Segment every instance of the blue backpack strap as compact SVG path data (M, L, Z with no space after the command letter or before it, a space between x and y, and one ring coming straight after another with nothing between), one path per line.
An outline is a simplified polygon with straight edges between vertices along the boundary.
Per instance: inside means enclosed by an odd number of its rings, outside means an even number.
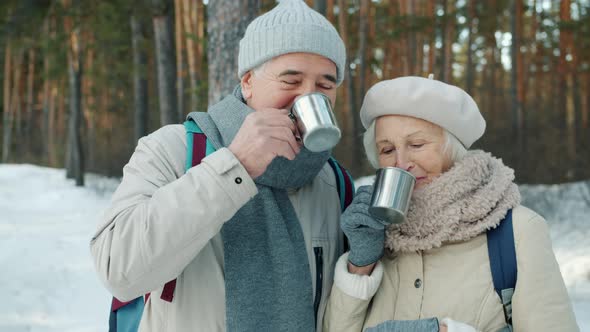
M512 329L512 304L511 302L517 280L517 264L513 229L512 210L509 210L503 221L495 228L487 231L488 252L494 287L502 303L506 322L510 331Z
M340 200L341 211L343 212L350 204L354 196L355 191L354 182L352 177L346 169L340 165L338 161L331 156L328 161L336 177L337 190Z
M143 312L144 305L150 295L149 293L144 297L139 297L129 302L122 302L113 298L109 320L109 332L137 332ZM184 124L187 137L187 155L185 167L186 172L192 167L200 163L203 158L216 150L199 127L194 121L186 120ZM176 278L166 283L163 288L160 298L165 301L172 302L174 292L176 285Z
M336 179L336 183L338 195L339 195L341 211L342 212L349 206L352 201L354 197L355 190L354 183L353 179L349 172L343 167L331 156L328 161L335 175ZM349 244L347 236L343 236L343 252L349 251Z
M111 312L109 319L109 332L134 332L138 331L140 321L142 316L144 305L144 297L139 297L127 303L115 310Z

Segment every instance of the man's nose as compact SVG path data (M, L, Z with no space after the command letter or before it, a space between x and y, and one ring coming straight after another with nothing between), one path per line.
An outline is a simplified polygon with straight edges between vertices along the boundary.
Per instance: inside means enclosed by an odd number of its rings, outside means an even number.
M304 82L295 90L293 90L294 94L292 95L292 99L289 104L288 106L289 110L293 105L296 99L301 96L304 95L315 92L318 90L316 87L315 83L311 84L308 82Z
M315 82L316 81L306 81L301 84L301 89L300 87L299 95L303 95L311 93L316 92L319 90Z

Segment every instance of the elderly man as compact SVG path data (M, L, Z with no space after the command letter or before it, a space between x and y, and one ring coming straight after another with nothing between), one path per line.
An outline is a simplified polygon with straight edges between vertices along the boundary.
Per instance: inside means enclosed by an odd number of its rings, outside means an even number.
M233 93L204 112L190 114L188 118L200 127L216 150L186 172L187 139L183 125L168 125L141 140L124 171L123 179L91 243L91 249L98 274L108 289L120 300L128 301L148 293L139 327L140 331L276 331L311 331L320 326L337 257L343 252L343 237L339 228L340 207L335 174L328 164L329 151L315 153L305 149L297 138L297 130L287 111L298 96L312 92L322 92L334 103L337 87L343 80L345 61L345 47L336 30L325 18L305 5L302 0L284 0L272 10L252 21L240 43L238 74L241 80ZM168 286L171 280L176 280L171 292Z

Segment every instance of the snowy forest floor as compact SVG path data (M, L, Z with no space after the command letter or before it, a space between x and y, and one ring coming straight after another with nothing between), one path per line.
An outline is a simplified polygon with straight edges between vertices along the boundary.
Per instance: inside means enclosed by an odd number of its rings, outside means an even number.
M65 179L65 170L27 165L9 165L1 164L0 172L0 290L4 298L0 303L0 332L102 332L108 330L108 313L110 305L110 296L98 280L90 257L89 241L95 229L100 215L120 181L91 174L86 174L86 187L75 187L73 181ZM581 331L590 332L590 233L590 181L557 185L520 185L524 204L545 217L549 223L555 253L570 295ZM359 182L370 182L370 178L362 178Z

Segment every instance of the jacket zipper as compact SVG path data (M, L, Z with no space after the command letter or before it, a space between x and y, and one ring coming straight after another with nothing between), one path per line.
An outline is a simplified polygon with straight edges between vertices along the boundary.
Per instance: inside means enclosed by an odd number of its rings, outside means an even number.
M320 304L322 295L323 273L323 247L313 247L314 251L316 267L316 288L314 304L314 308L316 320L316 326L317 324L317 318Z

